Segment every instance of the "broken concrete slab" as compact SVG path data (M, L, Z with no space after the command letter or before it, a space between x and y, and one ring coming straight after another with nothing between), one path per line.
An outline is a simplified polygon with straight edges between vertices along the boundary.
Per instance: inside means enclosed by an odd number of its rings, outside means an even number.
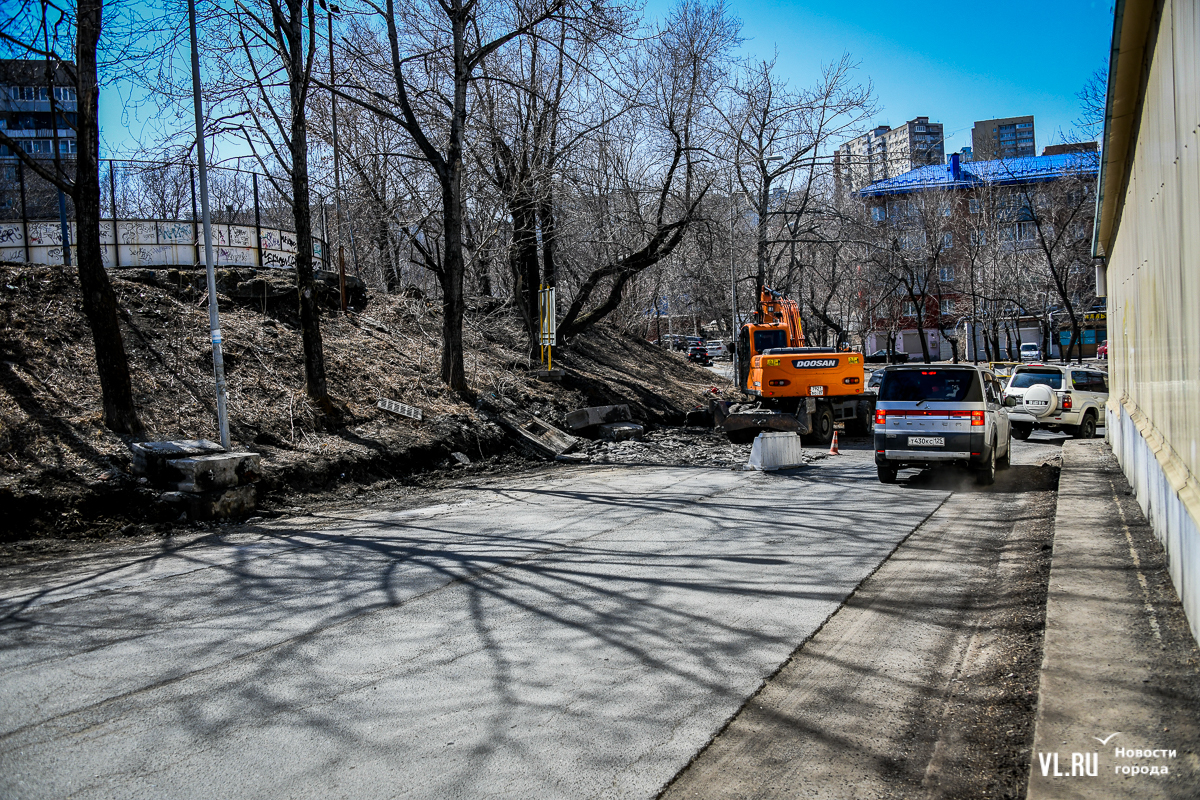
M170 479L172 471L166 463L170 460L203 456L225 452L224 448L218 443L203 439L133 443L131 447L134 474L144 476L152 482L160 483Z
M582 408L567 414L564 419L564 423L569 430L577 432L607 423L630 421L631 417L629 406L625 404L617 404Z
M641 439L644 432L643 425L631 422L616 422L599 425L597 429L600 438L607 441L620 441Z
M235 452L214 454L172 459L166 462L167 471L177 473L178 480L172 481L175 490L196 493L228 488L250 483L259 479L261 455L250 452Z
M558 455L568 452L578 444L578 439L535 417L523 423L508 414L498 414L495 420L516 437L527 451L544 458L553 459Z
M453 460L457 462L459 465L466 466L471 464L471 459L462 452L455 451L450 454Z

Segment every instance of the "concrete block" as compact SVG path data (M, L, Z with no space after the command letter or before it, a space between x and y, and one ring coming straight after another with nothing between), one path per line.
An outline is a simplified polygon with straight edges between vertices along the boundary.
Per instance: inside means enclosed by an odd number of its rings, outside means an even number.
M570 431L580 431L603 424L627 421L631 420L630 408L625 404L581 408L565 415L564 423Z
M173 471L175 479L172 487L180 491L196 493L233 487L254 482L258 479L260 470L260 455L248 452L233 452L172 459L166 462L168 471Z
M537 418L533 418L523 423L506 414L499 414L497 420L500 424L517 438L525 449L537 455L551 459L574 448L578 443L578 439Z
M801 439L797 434L789 432L763 432L754 439L750 457L746 465L753 469L767 471L797 467L803 464Z
M642 425L630 422L616 422L599 425L597 430L601 439L612 441L622 441L642 438L644 430Z
M199 493L185 492L167 492L161 495L160 499L187 514L190 520L212 520L238 518L248 516L255 511L257 498L256 487L252 484Z
M202 439L196 440L183 440L134 443L131 448L134 474L145 476L152 482L160 483L168 480L172 471L166 464L170 460L208 455L225 452L223 447L218 443Z

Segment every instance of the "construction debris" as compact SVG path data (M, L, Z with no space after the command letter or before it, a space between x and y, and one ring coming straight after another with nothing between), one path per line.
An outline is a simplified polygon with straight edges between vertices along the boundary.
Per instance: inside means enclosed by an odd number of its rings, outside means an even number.
M502 413L495 416L496 421L518 439L524 449L533 454L544 458L553 459L557 456L568 452L577 446L580 440L535 417L523 423L511 415Z
M402 403L385 399L380 399L377 403L377 407L383 410L419 421L423 420L423 413L422 409Z
M642 438L644 430L642 425L631 422L617 422L599 425L597 429L600 439L608 441L622 441Z
M587 407L573 411L565 415L564 422L566 427L573 432L579 432L608 423L631 421L632 418L628 404L626 404Z

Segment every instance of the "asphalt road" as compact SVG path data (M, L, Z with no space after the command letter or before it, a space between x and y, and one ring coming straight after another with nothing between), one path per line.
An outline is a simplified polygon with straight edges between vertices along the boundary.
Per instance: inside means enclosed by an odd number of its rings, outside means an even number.
M881 486L865 449L784 475L682 468L570 468L545 476L458 489L454 502L397 512L375 511L277 521L178 549L118 552L100 562L68 562L32 576L8 571L0 580L0 797L30 797L472 797L653 797L914 529L950 498L956 486L928 480ZM1028 453L1054 449L1031 441Z

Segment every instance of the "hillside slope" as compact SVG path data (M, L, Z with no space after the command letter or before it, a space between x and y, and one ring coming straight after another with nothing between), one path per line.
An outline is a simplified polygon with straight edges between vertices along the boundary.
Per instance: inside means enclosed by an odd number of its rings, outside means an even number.
M463 398L446 390L437 378L441 349L439 308L416 296L374 295L364 314L323 316L322 328L330 391L349 410L344 425L325 431L304 395L300 340L288 307L249 307L221 295L231 434L235 446L263 454L264 471L259 493L267 503L284 503L289 492L332 490L341 482L403 481L420 472L439 468L453 450L508 470L530 463L510 453L514 444L499 427L482 419L474 409L480 398L508 398L521 410L558 424L566 412L586 405L629 402L635 418L652 426L682 424L686 411L705 404L713 386L725 391L729 383L673 354L603 326L556 350L555 366L567 370L562 384L537 382L512 313L492 297L473 300L465 328L467 376L472 392ZM103 428L91 336L82 317L78 286L72 274L59 268L0 264L0 500L7 510L0 525L0 541L107 535L136 523L155 523L151 491L130 475L130 442ZM149 440L218 437L205 297L196 290L197 273L142 270L112 274L121 307L136 401ZM376 409L381 397L423 408L426 418L418 423Z

